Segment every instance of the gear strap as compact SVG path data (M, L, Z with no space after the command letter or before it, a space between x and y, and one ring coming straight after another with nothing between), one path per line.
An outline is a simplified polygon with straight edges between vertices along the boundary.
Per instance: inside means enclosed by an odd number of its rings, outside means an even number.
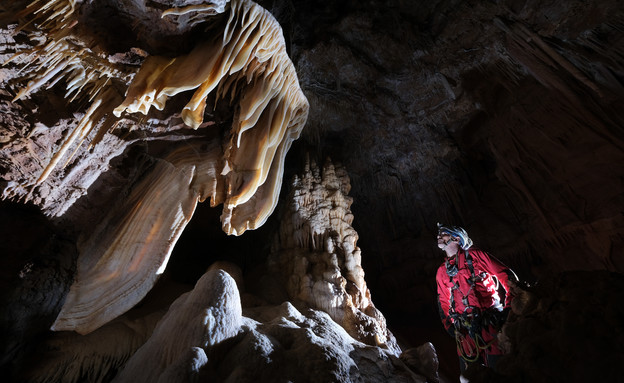
M450 315L452 309L452 314L457 314L455 308L454 291L459 289L459 283L452 278L457 274L460 267L461 267L460 263L461 255L458 251L455 267L451 269L447 258L446 262L447 274L452 285L449 301L450 308L449 313ZM466 296L462 294L462 302L466 308L470 305L468 305L467 297L470 293L475 284L477 279L474 271L473 260L468 250L463 250L464 258L464 262L466 266L469 270L471 274L469 281L471 287ZM449 272L449 269L453 270L453 272Z
M482 350L484 351L490 347L494 343L496 339L495 338L490 341L486 343L480 335L476 334L472 338L475 344L475 352L473 356L470 356L465 353L462 344L461 334L456 330L455 337L457 346L458 354L466 363L472 363L478 360ZM467 333L465 336L469 336Z

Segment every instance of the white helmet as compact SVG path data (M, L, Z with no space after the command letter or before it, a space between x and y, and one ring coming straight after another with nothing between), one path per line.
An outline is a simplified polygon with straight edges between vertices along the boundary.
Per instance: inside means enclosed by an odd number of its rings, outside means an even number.
M460 239L460 247L464 250L468 250L473 244L472 240L468 236L467 232L463 228L454 226L448 226L438 223L438 235L444 233L448 233L452 237Z

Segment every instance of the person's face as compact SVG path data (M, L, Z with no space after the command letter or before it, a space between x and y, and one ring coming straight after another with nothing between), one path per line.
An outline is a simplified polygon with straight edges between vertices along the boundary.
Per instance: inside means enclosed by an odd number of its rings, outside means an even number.
M438 243L438 247L441 249L444 249L450 239L450 235L448 233L440 232L442 233L438 233L437 239Z
M458 243L457 239L453 239L450 235L451 234L447 233L442 232L437 235L438 246L440 249L445 251L448 250L458 250Z

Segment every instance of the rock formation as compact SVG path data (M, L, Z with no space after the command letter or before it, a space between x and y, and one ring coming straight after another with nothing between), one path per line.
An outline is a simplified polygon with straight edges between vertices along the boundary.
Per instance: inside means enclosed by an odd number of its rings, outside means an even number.
M618 291L624 287L624 279L621 274L602 271L588 272L574 271L564 273L524 290L518 290L519 298L513 308L513 312L503 329L504 344L507 348L507 353L501 361L497 373L483 369L470 372L470 381L496 382L520 382L529 381L538 382L561 381L619 381L621 373L612 367L618 365L624 357L621 344L624 337L624 332L620 324L624 316L624 312L618 303L620 299Z
M231 357L239 360L256 341L240 334L249 331L269 348L253 357L265 357L264 364L272 362L272 350L281 348L280 331L268 327L270 335L262 335L256 324L243 324L238 288L226 272L211 270L198 281L194 290L179 297L164 316L155 310L136 319L137 311L127 312L147 295L165 269L173 247L192 216L197 203L210 197L212 206L223 203L222 225L226 233L238 235L265 222L277 203L286 153L306 122L308 103L302 94L278 24L269 13L251 1L239 0L227 4L199 4L163 10L162 18L193 16L186 24L209 24L204 39L187 53L173 58L155 55L136 47L122 54L105 51L81 16L92 13L91 4L71 0L33 1L13 19L21 23L12 38L23 36L28 29L31 47L21 46L6 62L4 82L20 89L4 109L14 113L26 108L22 104L56 84L65 84L65 100L83 102L74 116L54 121L53 130L41 122L35 129L23 120L3 131L8 143L3 152L5 164L3 198L31 203L52 218L63 219L64 226L76 225L80 215L73 213L74 203L105 176L111 161L141 139L118 135L121 130L159 130L164 134L175 134L187 126L201 133L183 137L185 143L142 158L144 170L126 177L121 200L105 194L111 207L77 237L79 253L74 281L64 299L63 307L50 329L59 333L44 342L43 358L35 358L35 370L18 372L29 381L109 381L189 381L212 375L237 381L254 379L258 370L238 367L230 372L234 378L212 361L211 348L231 338L246 340ZM320 333L298 339L304 349L318 337L336 353L336 362L323 367L324 380L352 381L369 374L397 381L421 379L399 361L400 350L379 311L373 306L363 276L359 251L355 245L357 234L349 225L348 177L343 173L339 180L328 168L324 188L344 184L335 196L340 221L313 222L329 211L311 205L302 221L318 230L339 233L335 238L347 279L341 276L337 262L327 271L340 289L322 289L300 301L329 312L337 323L315 311L307 318L286 303L287 311L278 313L302 329L321 327ZM233 110L230 130L224 133L214 132L215 121L204 122L206 103L225 99ZM196 90L179 115L166 108L167 101L188 90ZM318 376L320 368L312 362L307 369L288 370L289 375ZM263 374L277 378L280 363L272 363ZM353 336L373 346L363 346L338 327L342 324ZM325 348L306 350L324 359ZM282 352L284 358L299 359L297 352ZM43 142L50 151L28 150ZM152 119L148 122L133 115L138 112ZM318 203L328 195L314 196ZM70 329L82 335L61 333ZM164 113L154 115L152 106ZM368 362L379 367L363 368ZM256 306L256 314L265 312ZM319 280L317 286L330 282Z
M80 22L76 14L79 4L73 0L56 0L48 2L35 1L23 11L45 41L31 50L16 53L21 68L30 79L12 101L19 101L40 88L65 80L68 100L81 96L91 103L75 127L71 128L39 176L29 179L18 179L16 174L37 174L16 161L47 160L35 152L30 160L16 154L35 141L29 135L21 139L12 139L12 147L6 151L5 159L11 163L7 176L10 185L3 192L4 197L31 200L45 212L50 205L56 214L62 214L72 205L47 202L39 190L56 169L58 175L50 182L57 193L62 193L62 188L75 188L57 169L69 150L78 151L87 137L92 136L90 146L94 147L118 124L123 112L149 114L151 105L162 111L168 98L189 90L197 89L181 113L183 123L196 130L202 125L208 95L219 85L215 99L229 98L230 102L238 101L230 132L222 137L206 135L201 147L189 144L169 154L150 169L148 174L130 190L128 197L105 217L90 237L84 239L76 278L53 329L88 333L131 308L146 295L165 268L174 244L191 217L197 202L210 197L212 206L224 203L223 228L229 234L238 234L261 225L276 206L282 177L284 159L292 141L298 137L307 117L308 104L299 87L294 69L286 53L280 26L269 13L251 1L232 1L219 27L189 53L172 59L155 55L147 57L136 75L131 68L117 66L94 42L85 39L72 28ZM163 12L163 17L208 11L225 10L215 7L174 9ZM123 142L103 149L108 160L121 149ZM76 169L84 169L93 158L76 158ZM122 103L116 87L124 85L124 81L130 83ZM94 182L99 175L89 171L89 181ZM65 161L68 166L74 158L71 154Z
M53 381L76 382L85 380L123 382L176 382L205 381L247 382L258 381L322 381L345 382L361 381L426 382L426 378L412 371L392 352L356 341L326 313L316 310L306 309L301 312L288 302L275 306L257 306L243 310L236 281L226 272L215 266L205 273L192 290L178 297L164 316L157 311L130 321L125 317L85 336L69 333L61 334L58 340L48 340L48 349L55 348L49 359L34 364L27 379L34 382Z
M113 381L118 382L189 381L198 380L193 374L198 374L201 367L208 362L205 352L208 348L236 335L240 331L242 316L239 293L234 279L222 270L209 270L198 282L192 291L181 296L170 306L168 312L159 322L148 341L130 358L123 370ZM149 365L149 371L144 370Z
M327 161L321 170L314 162L306 164L303 175L295 176L287 204L281 218L279 232L269 259L270 267L276 275L282 276L289 298L298 303L326 312L353 337L367 344L385 347L398 356L400 352L393 335L388 331L385 318L374 306L364 278L364 272L361 266L361 251L357 246L358 235L351 225L354 218L349 208L353 201L348 195L351 185L346 170Z

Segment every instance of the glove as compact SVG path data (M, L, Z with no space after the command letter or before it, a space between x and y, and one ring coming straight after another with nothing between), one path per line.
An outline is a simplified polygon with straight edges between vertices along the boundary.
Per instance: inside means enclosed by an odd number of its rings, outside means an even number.
M485 311L483 320L485 325L490 325L496 329L500 330L504 324L509 314L510 310L511 309L507 308L500 311Z

